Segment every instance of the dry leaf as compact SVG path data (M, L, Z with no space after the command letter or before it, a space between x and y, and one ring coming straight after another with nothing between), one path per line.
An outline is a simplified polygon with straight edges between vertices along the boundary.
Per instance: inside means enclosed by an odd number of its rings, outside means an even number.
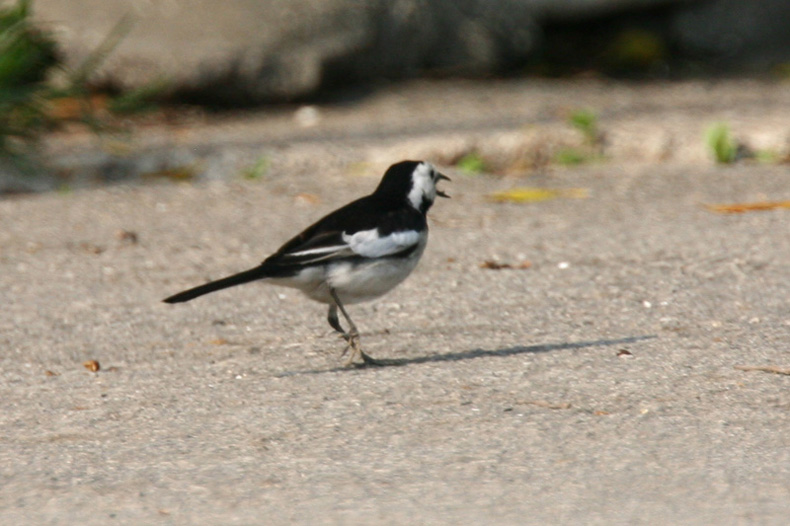
M95 244L87 242L83 242L79 244L79 248L86 252L93 254L100 254L105 251L105 248Z
M512 202L517 203L540 202L560 198L579 199L583 199L589 196L588 190L583 188L556 189L548 188L524 187L511 188L513 189L493 193L488 195L489 200L496 202Z
M510 269L526 269L531 268L532 264L529 260L525 260L515 266L508 263L502 263L495 261L491 260L487 260L479 265L480 268L493 270Z
M91 112L106 111L107 107L108 98L106 94L91 94L88 101L82 98L72 97L63 97L51 100L48 112L49 116L55 120L79 120L83 118Z
M148 172L142 174L142 178L162 178L180 181L185 181L193 179L197 176L198 168L193 165L185 165L169 168L165 168Z
M567 402L557 403L552 403L547 401L541 400L531 400L529 401L524 401L523 403L549 409L553 409L557 410L562 409L569 409L571 406L571 404Z
M115 232L115 238L124 243L131 244L137 244L139 240L139 235L135 232L122 229L120 229Z
M83 362L83 366L87 369L92 372L98 372L100 369L100 365L98 361L96 360L90 360Z
M45 373L46 376L51 377L55 377L61 375L58 373L54 372L50 370L46 370Z
M754 211L765 211L783 208L790 208L790 201L781 201L767 202L738 203L734 204L717 204L713 205L709 204L703 205L709 210L717 213L728 214L737 214Z
M320 203L321 201L320 197L314 194L308 193L300 193L295 196L295 201L299 204L304 204L315 205Z
M510 264L505 264L501 263L491 260L487 260L480 264L480 268L494 270L504 269L511 268Z
M790 375L790 368L783 368L776 366L746 366L736 365L735 368L736 369L744 371L757 371L766 372L784 375Z

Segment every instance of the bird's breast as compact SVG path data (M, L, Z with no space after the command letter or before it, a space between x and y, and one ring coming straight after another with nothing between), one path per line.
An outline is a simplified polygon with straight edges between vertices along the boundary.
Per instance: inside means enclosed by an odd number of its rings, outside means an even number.
M365 258L353 261L334 263L328 267L326 279L327 286L335 289L344 303L357 303L371 300L379 297L390 291L408 277L417 265L424 251L428 236L423 236L415 249L405 256L376 258Z

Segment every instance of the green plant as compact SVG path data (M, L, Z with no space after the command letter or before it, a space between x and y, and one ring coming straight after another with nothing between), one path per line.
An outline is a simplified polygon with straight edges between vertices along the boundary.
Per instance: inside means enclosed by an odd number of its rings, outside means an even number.
M553 157L554 162L559 164L568 166L577 165L592 161L603 159L603 135L599 128L597 115L594 111L587 109L579 109L570 113L567 119L568 124L582 134L584 140L583 144L576 146L569 146L561 149L556 152Z
M573 127L582 133L587 143L591 145L597 145L601 139L601 135L598 126L598 117L592 110L582 109L572 112L568 118L568 123Z
M563 148L554 154L554 161L561 165L570 166L582 164L594 158L589 154L584 152L576 148Z
M270 159L265 155L258 158L256 162L251 166L242 171L242 177L247 180L256 181L264 178L270 167Z
M51 100L71 98L79 102L82 111L79 120L86 124L96 133L107 129L107 124L96 116L96 109L91 97L90 84L90 79L96 72L107 58L116 48L131 29L133 21L130 15L121 18L100 44L75 68L71 70L65 70L65 80L62 86L50 86L47 96ZM141 106L144 98L148 100L151 96L150 90L146 92L147 86L126 93L129 99L124 100L124 94L112 99L108 105L110 111L116 110L120 113L133 112L133 108Z
M725 164L735 162L738 150L738 146L732 137L728 125L723 123L717 123L708 128L705 139L708 148L711 152L716 162Z
M33 27L29 17L29 0L19 0L16 5L0 9L0 155L7 157L15 157L22 153L26 145L35 138L47 121L45 109L46 77L49 70L57 65L56 52L56 44L49 34Z
M76 68L67 71L58 61L57 44L50 33L33 25L31 18L31 0L18 0L14 6L0 8L0 159L10 159L22 169L31 167L30 154L42 132L65 120L79 120L95 131L105 130L106 122L98 117L90 89L89 79L117 46L131 27L131 18L125 17L119 22L101 44ZM143 106L160 89L161 83L121 95L107 107L112 111L133 111ZM79 112L66 111L67 115L57 109L63 101L78 105ZM62 81L57 85L50 80L54 70L60 70Z
M459 170L460 170L468 175L477 175L487 170L487 164L484 158L477 152L473 151L463 156L455 163Z
M161 97L163 93L167 91L169 87L169 82L163 79L162 80L154 81L132 90L123 92L109 100L108 104L108 108L112 113L125 115L142 113L156 109L157 106L155 101Z
M773 164L781 162L781 155L774 150L768 149L759 149L754 152L754 158L759 162L765 164Z
M17 5L0 9L0 74L0 83L3 87L12 86L28 86L38 84L45 80L46 71L57 62L55 55L55 43L49 34L33 27L29 20L29 0L19 0Z

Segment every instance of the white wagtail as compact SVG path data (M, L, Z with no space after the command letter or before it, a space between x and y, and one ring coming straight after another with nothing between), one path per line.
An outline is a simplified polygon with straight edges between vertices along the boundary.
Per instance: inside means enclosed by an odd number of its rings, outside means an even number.
M296 288L311 299L329 305L328 322L348 342L342 354L351 350L347 365L353 364L357 354L365 364L381 364L365 353L360 347L358 330L343 305L372 300L385 294L404 280L416 266L426 246L428 233L426 214L437 196L449 197L436 188L437 181L450 179L439 172L428 162L402 161L390 167L373 193L350 203L322 218L285 244L257 267L176 294L162 301L169 303L185 302L207 293L257 280L266 280L271 283ZM338 320L338 308L348 323L349 331L344 331Z

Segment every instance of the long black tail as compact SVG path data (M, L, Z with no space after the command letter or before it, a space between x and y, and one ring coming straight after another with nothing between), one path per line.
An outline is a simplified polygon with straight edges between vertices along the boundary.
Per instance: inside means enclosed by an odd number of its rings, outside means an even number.
M163 300L163 302L170 303L174 303L185 302L206 294L219 290L246 283L259 279L269 277L270 273L261 266L214 281L178 293Z

